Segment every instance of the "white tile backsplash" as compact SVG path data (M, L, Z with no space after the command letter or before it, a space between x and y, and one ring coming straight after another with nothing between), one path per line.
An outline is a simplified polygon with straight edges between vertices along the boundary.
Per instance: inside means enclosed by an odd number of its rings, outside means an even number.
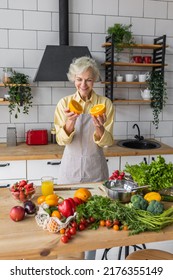
M118 2L120 1L116 0L109 0L109 3L105 1L102 2L102 4L101 6L100 0L93 0L93 12L94 14L111 15L118 15Z
M0 52L0 61L2 66L5 67L20 67L22 68L24 66L23 61L23 50L11 49L1 49Z
M22 11L14 10L1 9L0 12L0 26L1 28L10 29L22 29L23 27L23 16Z
M80 18L80 23L79 21L80 27L79 31L82 32L100 33L104 33L105 31L105 18L104 16L96 15L82 15L81 13Z
M128 0L128 5L126 0L123 0L119 1L119 14L120 16L141 17L143 16L143 0Z
M145 17L156 18L162 18L166 19L167 17L167 2L159 1L145 0L144 3L144 15Z
M37 1L35 0L29 0L31 1L23 0L8 0L9 6L10 9L14 9L29 10L36 10L37 8ZM3 0L1 0L2 3Z
M24 14L24 29L37 30L51 30L51 13L47 12L41 12L25 11Z
M9 46L10 48L19 49L36 49L36 33L35 31L17 30L12 30L10 31L9 32Z

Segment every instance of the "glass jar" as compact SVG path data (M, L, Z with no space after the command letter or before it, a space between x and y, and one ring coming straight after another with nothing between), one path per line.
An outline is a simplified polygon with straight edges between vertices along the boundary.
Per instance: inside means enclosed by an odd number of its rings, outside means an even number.
M3 68L3 73L2 82L5 83L10 83L11 82L12 72L12 68Z
M56 144L56 130L54 126L52 129L51 127L51 143Z

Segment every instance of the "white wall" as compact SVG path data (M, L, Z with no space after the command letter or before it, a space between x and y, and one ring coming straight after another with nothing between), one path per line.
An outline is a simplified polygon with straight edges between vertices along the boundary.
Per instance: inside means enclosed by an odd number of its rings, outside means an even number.
M172 41L173 35L173 0L169 1L145 0L90 0L86 1L78 0L69 0L69 45L87 45L99 65L104 79L104 70L101 65L104 61L104 50L101 46L105 39L107 28L115 23L132 24L132 29L136 42L141 43L152 43L154 37L166 34L169 47L166 52L166 61L169 65L166 68L165 79L167 83L168 101L160 117L160 123L158 131L152 124L153 117L151 109L149 105L119 105L115 107L116 111L114 129L114 135L116 139L124 138L133 136L137 133L131 128L134 123L138 123L141 129L141 134L147 137L154 137L163 142L173 146L173 84L172 80L173 50L173 45ZM6 142L6 131L8 124L16 124L18 141L23 141L25 138L25 132L31 128L46 128L50 131L53 121L54 112L56 104L60 98L74 92L74 88L72 84L63 82L57 82L49 83L45 82L39 83L33 83L33 80L44 51L46 45L50 44L54 45L59 44L59 0L0 0L0 76L2 76L2 67L11 67L15 70L29 75L32 86L33 100L33 106L28 115L21 115L16 119L9 114L7 105L0 105L0 142ZM140 92L138 87L114 89L114 96L126 96L132 98L139 98ZM103 85L99 83L95 88L98 93L104 94L104 89ZM0 97L6 93L6 89L0 87ZM142 51L138 49L138 54Z

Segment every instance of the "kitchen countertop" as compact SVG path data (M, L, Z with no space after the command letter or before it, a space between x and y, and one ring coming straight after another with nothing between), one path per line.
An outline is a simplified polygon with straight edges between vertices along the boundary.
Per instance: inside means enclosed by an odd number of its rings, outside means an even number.
M139 244L165 241L173 239L173 225L168 226L158 232L144 232L134 235L129 235L129 231L117 231L109 230L105 227L102 227L96 230L85 230L77 233L76 237L71 239L68 244L63 244L60 240L60 234L52 234L38 226L33 215L27 215L24 220L16 223L10 219L9 214L11 208L16 205L20 205L11 195L8 189L0 189L0 203L1 207L0 216L0 260L22 260L20 259L29 260L41 260L62 259L62 255L69 256L73 256L74 252L78 253L90 250L93 250L123 246L130 246L135 244ZM68 185L72 187L78 186L83 187L94 187L91 191L92 195L101 195L105 196L105 194L102 190L102 182L74 185ZM61 191L58 189L57 194L62 197L73 197L74 193L74 189L69 191L65 190ZM37 189L36 195L33 199L34 203L41 194L41 190L39 186ZM167 202L167 207L170 207L173 203Z
M52 159L61 159L64 150L64 146L59 146L58 144L38 145L28 145L25 143L18 143L17 146L9 147L8 148L6 143L2 143L1 145L0 143L0 159L1 161L12 160L25 160ZM162 147L155 149L146 150L132 149L128 148L120 147L117 145L117 141L115 141L113 145L110 147L106 147L103 149L106 157L127 156L153 155L172 154L173 154L173 147L171 147L165 144L160 143Z

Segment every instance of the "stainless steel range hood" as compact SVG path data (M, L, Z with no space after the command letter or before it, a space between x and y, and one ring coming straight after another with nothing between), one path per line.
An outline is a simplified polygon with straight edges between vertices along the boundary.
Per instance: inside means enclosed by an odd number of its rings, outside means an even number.
M69 46L69 32L68 9L68 0L59 0L59 26L60 42L60 46L52 45L48 45L45 50L37 72L34 81L68 81L67 74L69 66L73 59L83 56L91 56L89 49L85 46Z

